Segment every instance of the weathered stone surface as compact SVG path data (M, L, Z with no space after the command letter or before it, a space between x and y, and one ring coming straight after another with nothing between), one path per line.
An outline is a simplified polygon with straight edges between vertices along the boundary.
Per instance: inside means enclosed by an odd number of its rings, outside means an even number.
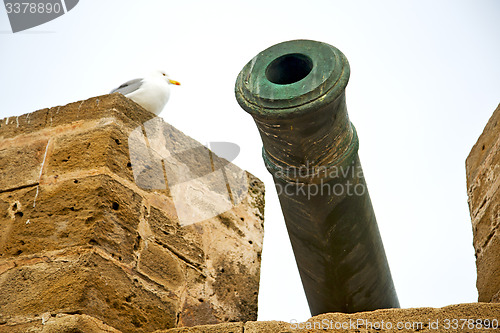
M491 238L483 249L481 254L476 261L478 278L477 281L477 286L479 293L479 301L500 302L500 236L498 230Z
M128 263L134 259L134 249L137 245L139 235L137 231L139 220L142 198L135 192L105 174L81 178L69 179L53 184L0 193L0 207L9 207L0 213L4 223L0 224L2 235L0 239L0 258L5 258L22 254L29 254L66 248L71 246L92 245L102 247L110 254Z
M290 323L279 321L267 321L259 322L253 321L255 322L248 322L244 323L244 332L261 333L289 332L293 332L297 330L291 330Z
M49 109L43 109L31 113L20 116L11 117L7 117L0 121L0 142L4 143L7 139L15 137L24 137L21 135L27 132L31 133L33 132L37 132L47 127L47 116L49 112Z
M110 119L93 123L91 128L83 128L78 131L72 131L66 134L61 135L52 140L50 148L51 152L50 158L46 162L46 170L43 176L53 178L63 174L68 174L84 170L98 170L103 167L107 168L113 173L130 181L134 180L130 163L128 143L128 133L123 129L121 125Z
M122 332L112 327L93 317L86 315L75 315L59 314L54 316L47 312L29 322L6 325L0 325L0 333L26 333L24 332L57 333L81 332L90 333L120 333Z
M224 324L205 325L195 326L197 327L176 328L167 330L157 331L154 333L160 333L164 332L173 333L209 333L207 332L216 333L242 333L244 332L243 328L245 323L222 323Z
M477 270L477 286L480 302L500 302L500 124L500 104L488 122L478 140L472 149L466 161L467 181L469 208L471 216L474 238L473 242L475 250Z
M211 219L182 227L178 221L171 220L164 211L151 207L147 220L150 234L145 235L145 239L155 243L174 254L187 265L187 280L192 282L185 291L178 322L178 326L193 326L202 323L217 323L225 321L242 321L255 320L257 316L257 303L262 243L261 233L263 228L261 210L263 206L262 197L262 183L250 176L249 186L254 189L242 203L230 211ZM247 210L248 205L252 205L252 210ZM156 271L161 268L156 265ZM157 271L156 276L162 275Z
M119 94L112 94L0 121L0 271L0 331L48 331L53 326L69 332L87 327L91 333L101 326L87 326L96 321L124 332L150 332L158 329L256 319L263 232L264 187L259 180L216 156L206 148Z
M314 332L348 332L357 333L380 332L417 332L421 333L458 332L484 332L497 331L500 326L500 304L483 303L453 305L441 308L386 309L352 314L336 313L329 313L316 316L305 322L300 323L291 320L291 323L277 321L261 322L232 323L188 328L180 328L156 331L155 333L174 333L223 332L266 333L288 333L295 332L299 333ZM490 329L484 329L487 324Z
M70 253L44 253L43 257L26 257L17 259L14 266L0 275L0 306L1 310L0 319L6 321L19 316L30 318L46 312L52 313L85 314L95 317L120 330L129 331L147 332L159 327L173 327L176 319L176 300L163 297L149 290L145 285L148 281L140 281L140 275L128 272L126 268L90 249L79 249Z
M37 133L37 135L43 135L48 131L58 128L59 130L66 126L73 127L77 127L83 123L98 121L111 118L125 126L136 126L149 120L155 117L155 115L145 110L134 102L120 94L116 93L114 94L94 97L89 99L68 104L64 106L58 106L48 109L43 109L24 115L4 118L0 123L0 142L15 137L22 137L29 133Z
M2 170L0 174L0 190L6 190L20 188L26 186L32 186L39 183L41 174L41 170L48 142L47 138L40 138L42 139L30 140L29 144L21 146L0 146L0 170ZM21 177L18 175L24 175Z

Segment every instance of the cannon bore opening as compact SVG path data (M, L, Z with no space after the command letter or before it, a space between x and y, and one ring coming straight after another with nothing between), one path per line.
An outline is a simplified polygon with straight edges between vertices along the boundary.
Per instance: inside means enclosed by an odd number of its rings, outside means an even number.
M266 69L266 76L269 81L273 83L282 85L295 83L303 79L311 72L313 65L311 58L306 55L297 53L287 54L279 57L271 62Z

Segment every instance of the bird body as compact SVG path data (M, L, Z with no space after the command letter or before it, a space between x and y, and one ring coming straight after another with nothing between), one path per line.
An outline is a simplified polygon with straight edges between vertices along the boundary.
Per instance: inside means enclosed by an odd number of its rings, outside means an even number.
M156 71L143 78L130 80L124 83L117 88L111 91L111 93L118 92L131 99L149 111L157 115L159 115L168 101L170 96L170 85L180 85L180 83L170 79L163 71Z

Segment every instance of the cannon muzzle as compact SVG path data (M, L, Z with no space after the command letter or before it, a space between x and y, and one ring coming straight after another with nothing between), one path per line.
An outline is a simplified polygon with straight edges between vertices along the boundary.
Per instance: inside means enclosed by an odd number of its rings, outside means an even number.
M386 308L398 308L399 304L358 155L358 136L348 116L345 99L345 89L349 79L350 69L346 58L337 48L324 43L307 40L294 40L275 45L263 51L244 66L237 79L235 90L237 100L240 106L253 117L263 142L262 154L267 169L272 173L300 275L312 315L329 312L344 312L348 313Z

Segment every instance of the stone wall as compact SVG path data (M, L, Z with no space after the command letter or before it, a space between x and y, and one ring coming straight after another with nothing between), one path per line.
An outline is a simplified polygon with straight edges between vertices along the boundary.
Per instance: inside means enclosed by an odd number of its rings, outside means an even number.
M264 187L259 180L216 156L195 141L119 94L113 94L1 120L0 126L0 332L60 332L78 328L77 332L150 332L159 329L234 321L256 320L263 231Z
M480 302L500 302L500 123L500 104L489 120L477 142L473 147L466 161L467 183L468 200L474 236L473 243L475 251L477 270L477 286Z

